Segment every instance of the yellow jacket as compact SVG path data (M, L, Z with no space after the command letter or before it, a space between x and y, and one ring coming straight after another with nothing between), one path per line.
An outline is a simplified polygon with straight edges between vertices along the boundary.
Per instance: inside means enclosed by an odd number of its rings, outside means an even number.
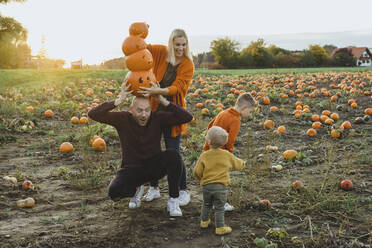
M204 185L212 183L220 183L226 186L230 183L229 171L230 169L237 170L242 170L245 166L245 162L241 159L238 158L228 151L218 148L205 151L201 154L193 171L194 177L200 181L200 185Z

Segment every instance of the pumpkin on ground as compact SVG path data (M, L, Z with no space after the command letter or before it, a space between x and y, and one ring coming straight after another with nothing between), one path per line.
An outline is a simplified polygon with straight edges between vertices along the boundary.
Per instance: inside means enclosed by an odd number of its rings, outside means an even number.
M283 158L287 160L294 159L296 157L297 153L297 151L293 150L286 150L283 154Z
M46 110L44 113L44 117L45 116L50 118L53 117L54 114L52 110L48 109L50 110Z
M342 189L346 190L347 191L351 190L353 187L353 183L349 180L343 180L340 185Z
M304 187L304 185L301 181L297 180L293 182L292 185L294 189L299 190Z
M63 142L60 146L59 148L61 153L69 153L73 151L73 145L71 143L67 142Z
M105 150L106 146L106 145L105 141L101 138L97 138L93 141L92 146L93 148L98 151L102 151Z

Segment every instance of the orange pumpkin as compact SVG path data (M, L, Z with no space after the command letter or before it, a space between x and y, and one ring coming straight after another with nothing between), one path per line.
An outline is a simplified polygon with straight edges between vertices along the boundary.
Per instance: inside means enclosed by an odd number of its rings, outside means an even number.
M93 135L95 136L89 140L89 144L92 146L94 141L96 141L94 140L101 137L97 135Z
M314 115L313 114L311 118L312 120L313 121L316 122L314 121L319 121L320 119L319 115L315 114Z
M317 131L315 129L311 128L309 129L308 129L306 133L307 135L312 137L316 135L317 133Z
M206 108L203 108L201 111L203 115L207 115L209 112L210 111Z
M70 120L70 122L74 124L78 124L79 122L79 121L78 117L73 116Z
M106 145L105 141L101 138L97 137L99 138L97 138L93 141L92 146L95 150L100 151L101 151L105 150L106 146Z
M347 191L352 189L353 187L353 183L349 180L343 180L340 185L342 189L346 190Z
M324 123L329 125L333 124L334 120L330 118L327 118L324 122Z
M318 129L322 127L322 126L321 122L317 121L316 121L312 124L312 128L314 129Z
M149 25L144 22L135 22L134 24L133 22L129 28L129 34L134 36L138 36L144 39L147 37L148 33L148 31Z
M273 129L275 125L275 122L271 120L266 120L264 123L264 128L269 129Z
M339 115L337 113L333 113L330 115L331 119L332 119L336 121L339 119Z
M272 205L270 201L268 200L261 200L260 203L260 207L264 209L269 209L271 206Z
M351 123L348 121L346 121L342 123L341 126L343 129L350 129L351 127Z
M88 118L86 117L81 117L79 121L81 124L87 124L88 122Z
M324 115L328 116L332 113L328 110L324 110L324 112L323 110L321 114Z
M341 134L338 130L334 129L331 131L331 137L334 138L338 138L342 135Z
M138 36L128 36L124 41L122 45L122 50L126 57L132 54L141 50L146 49L146 45L147 46L143 38L142 38Z
M297 151L293 150L287 150L282 154L284 159L288 160L290 159L294 159L296 157L297 153Z
M141 91L143 90L138 87L142 87L149 88L152 86L150 82L157 84L157 80L156 80L155 76L151 70L147 70L149 71L138 71L128 72L127 76L126 77L127 82L131 85L129 91L134 91L131 93L137 96L141 95L137 93L137 91Z
M268 97L263 97L262 100L263 104L268 105L270 104L270 98Z
M372 115L372 108L369 108L365 109L364 113L367 115Z
M197 102L196 107L201 108L203 107L203 103L198 103Z
M149 50L145 49L143 49L125 58L125 62L128 69L133 72L140 71L145 71L150 70L153 66L153 59L152 55Z
M271 108L270 106L270 111L273 112L277 111L280 109L276 106L272 106Z
M35 111L33 110L35 109L31 106L27 106L29 107L26 107L26 111L31 112Z
M33 185L31 181L27 180L26 179L23 183L23 185L22 185L25 190L32 189L33 187Z
M48 109L50 110L46 110L44 113L44 116L49 117L53 117L54 114L52 110Z
M277 129L279 133L283 133L286 132L286 127L282 125L283 126L279 126Z
M299 190L304 187L304 185L301 181L297 180L293 182L292 185L294 189Z
M73 145L71 143L67 142L63 142L60 146L59 148L61 153L69 153L73 151Z
M110 97L114 95L113 94L111 91L107 91L105 92L106 96Z

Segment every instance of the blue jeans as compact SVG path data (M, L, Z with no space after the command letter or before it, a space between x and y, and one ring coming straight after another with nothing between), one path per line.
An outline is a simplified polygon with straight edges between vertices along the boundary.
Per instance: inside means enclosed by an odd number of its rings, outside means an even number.
M173 149L179 152L180 154L180 141L181 135L179 135L175 137L171 137L171 128L164 128L163 131L163 135L165 143L166 148L167 150L171 150ZM186 182L186 167L181 155L182 169L183 167L180 182L180 190L185 190L187 189ZM158 180L153 180L155 181L151 181L150 185L154 187L158 187Z

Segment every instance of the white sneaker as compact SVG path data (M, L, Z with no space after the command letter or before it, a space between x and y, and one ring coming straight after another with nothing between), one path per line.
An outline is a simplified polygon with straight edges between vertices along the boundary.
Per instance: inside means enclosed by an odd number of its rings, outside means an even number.
M180 190L179 193L179 205L182 206L186 206L190 201L190 192L187 190Z
M234 206L233 206L226 202L224 206L224 210L227 211L233 211L234 210Z
M148 202L158 198L160 198L160 192L159 188L155 188L151 186L148 190L144 197L147 202L148 200Z
M167 209L169 212L170 216L174 217L178 216L182 216L182 212L179 206L179 198L170 198L168 201L167 205Z
M135 194L131 199L129 203L129 208L134 209L132 208L137 208L141 206L141 199L143 195L144 191L144 187L142 184L137 190Z

